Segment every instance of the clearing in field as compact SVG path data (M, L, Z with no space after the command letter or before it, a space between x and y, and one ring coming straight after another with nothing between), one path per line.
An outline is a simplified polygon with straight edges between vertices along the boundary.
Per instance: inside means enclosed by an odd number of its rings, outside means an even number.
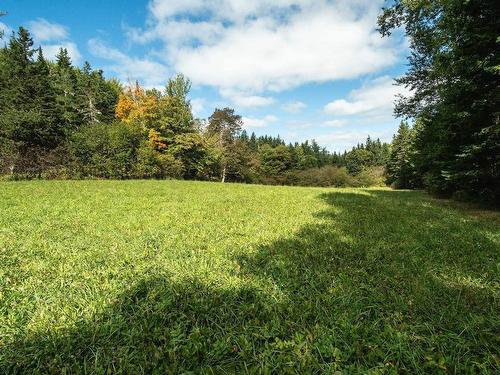
M121 373L224 373L331 373L336 370L422 373L427 372L485 373L499 371L499 306L500 220L498 213L466 210L417 192L378 189L319 189L172 181L36 181L32 182L0 183L0 372L56 373Z

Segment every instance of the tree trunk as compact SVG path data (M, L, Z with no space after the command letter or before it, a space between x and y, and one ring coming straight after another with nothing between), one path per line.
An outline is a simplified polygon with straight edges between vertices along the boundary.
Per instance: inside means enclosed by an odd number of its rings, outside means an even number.
M222 178L221 182L223 183L225 182L226 174L226 166L224 165L222 173Z

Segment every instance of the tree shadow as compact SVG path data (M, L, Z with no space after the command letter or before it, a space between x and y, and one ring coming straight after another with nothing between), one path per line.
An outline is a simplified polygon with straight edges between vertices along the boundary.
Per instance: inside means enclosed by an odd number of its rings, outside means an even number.
M328 208L316 214L318 221L301 229L294 237L261 247L257 253L243 256L239 259L245 272L267 279L274 284L288 297L289 315L302 322L301 329L312 333L315 342L329 342L341 352L342 368L365 370L386 366L413 373L424 371L487 372L499 369L498 350L500 336L498 266L500 259L499 228L496 222L486 223L455 208L442 205L422 194L408 191L368 190L353 193L342 191L322 194L321 198L328 203Z
M167 276L146 278L132 286L102 313L93 317L91 321L77 322L74 327L65 330L41 332L21 337L3 349L0 362L1 373L84 373L171 374L195 372L200 373L212 373L216 368L232 371L243 370L243 360L256 347L265 345L266 338L257 335L260 325L273 319L272 303L253 289L244 287L229 289L212 288L196 280L173 281ZM241 339L242 335L255 338L252 342Z
M374 190L356 192L338 191L322 194L327 207L316 215L315 222L287 238L257 248L254 253L237 255L238 277L249 281L246 286L208 285L202 280L179 280L157 272L140 280L125 291L102 313L62 331L54 330L18 337L0 350L0 369L7 373L274 373L301 373L364 372L368 371L421 373L426 372L493 372L498 369L499 328L498 307L498 228L465 216L458 211L435 204L416 193Z

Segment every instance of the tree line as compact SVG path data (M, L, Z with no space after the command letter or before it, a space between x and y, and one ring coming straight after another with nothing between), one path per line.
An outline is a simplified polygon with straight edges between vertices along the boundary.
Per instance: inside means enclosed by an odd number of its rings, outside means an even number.
M330 152L313 140L301 143L287 144L279 137L257 136L244 131L242 119L232 108L216 109L207 120L194 118L188 96L191 86L190 80L180 74L170 79L163 90L145 89L137 83L124 85L115 79L106 79L101 70L94 70L87 61L81 68L73 65L66 49L61 49L53 62L46 59L41 48L34 48L32 39L28 31L21 27L0 51L0 164L1 172L9 178L178 178L252 183L324 186L365 186L383 184L383 167L389 156L390 145L370 138L350 151L339 154Z
M41 48L35 49L28 31L21 27L0 52L0 172L13 178L179 178L259 183L322 186L366 186L386 183L398 188L422 188L439 195L500 204L500 55L498 51L500 23L500 9L496 0L457 0L415 1L396 0L379 15L379 28L382 36L388 36L396 29L403 28L409 42L410 52L407 73L395 81L411 90L411 95L398 99L394 113L404 119L390 145L369 138L346 153L330 153L313 141L288 145L278 137L249 135L243 130L241 117L231 108L216 109L206 121L194 118L188 96L191 82L181 75L169 79L164 90L145 90L138 84L123 85L115 79L106 79L101 71L92 69L86 62L81 69L72 65L66 50L62 49L53 63L45 59Z
M387 36L396 28L403 27L410 43L409 71L397 81L413 91L411 96L399 99L395 110L397 114L412 121L402 123L393 141L392 152L387 168L387 182L401 188L424 188L436 194L470 200L479 200L500 204L500 56L499 52L500 18L500 7L497 0L457 0L411 1L398 0L390 7L384 10L379 19L380 32Z

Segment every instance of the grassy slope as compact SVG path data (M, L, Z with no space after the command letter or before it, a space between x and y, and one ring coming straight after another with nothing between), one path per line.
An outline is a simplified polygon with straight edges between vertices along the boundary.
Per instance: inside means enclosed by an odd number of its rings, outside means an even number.
M106 369L127 373L179 373L190 370L197 372L322 373L337 370L367 370L421 372L490 372L499 371L499 330L500 214L471 212L432 199L419 192L376 190L294 188L170 181L90 181L40 182L0 183L0 372L100 372Z

